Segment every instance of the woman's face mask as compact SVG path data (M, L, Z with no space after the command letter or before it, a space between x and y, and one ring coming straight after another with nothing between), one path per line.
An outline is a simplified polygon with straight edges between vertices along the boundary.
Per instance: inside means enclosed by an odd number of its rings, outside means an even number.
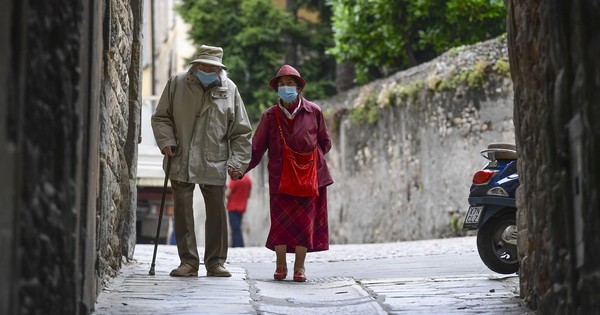
M278 91L278 96L286 103L290 103L295 100L298 95L298 94L296 86L279 86Z
M196 75L201 82L205 85L208 85L214 82L218 79L217 72L205 72L201 70L198 70L196 74Z

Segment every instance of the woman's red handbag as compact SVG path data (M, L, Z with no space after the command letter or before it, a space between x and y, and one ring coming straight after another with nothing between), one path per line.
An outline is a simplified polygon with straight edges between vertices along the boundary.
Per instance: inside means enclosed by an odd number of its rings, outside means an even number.
M318 196L317 163L318 153L316 145L312 151L306 152L297 152L288 147L282 132L281 125L278 113L279 108L275 108L275 114L279 129L282 145L283 152L282 161L282 170L279 189L279 192L294 196L303 197L311 197Z

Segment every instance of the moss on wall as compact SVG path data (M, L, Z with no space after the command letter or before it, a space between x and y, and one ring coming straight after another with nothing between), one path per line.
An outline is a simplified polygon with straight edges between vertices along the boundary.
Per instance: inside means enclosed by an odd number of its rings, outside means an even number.
M504 78L510 78L510 69L507 56L500 54L474 54L470 48L461 46L450 50L443 58L439 58L431 62L427 67L434 70L429 71L426 76L412 79L392 80L387 80L379 84L371 84L361 87L358 96L350 107L338 107L337 110L349 111L353 124L376 124L383 110L392 107L405 107L409 102L416 106L426 101L427 96L447 94L449 98L455 95L461 95L469 91L485 92L491 86L496 86ZM445 68L439 66L439 64L448 64L447 58L461 58L461 52L468 57L471 52L471 57L456 64ZM336 111L329 110L326 114L342 119L345 115L336 115ZM505 44L506 36L504 35L494 40ZM497 56L495 60L490 55ZM339 126L339 121L334 123ZM441 67L443 71L438 70Z

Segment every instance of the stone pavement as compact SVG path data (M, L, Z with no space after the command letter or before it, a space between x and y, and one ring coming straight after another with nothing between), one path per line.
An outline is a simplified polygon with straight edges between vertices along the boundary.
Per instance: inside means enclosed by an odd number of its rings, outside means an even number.
M154 276L148 274L152 258L153 245L137 245L133 262L124 263L119 275L99 295L94 314L330 314L536 314L523 306L523 302L518 296L518 277L514 275L500 275L487 270L477 256L474 237L379 244L345 245L332 245L329 251L308 254L306 263L308 283L297 283L290 280L291 273L285 281L273 281L274 253L263 247L231 248L226 266L232 273L232 278L207 277L202 264L197 278L173 278L168 274L179 262L175 246L159 245ZM290 268L293 261L287 261Z

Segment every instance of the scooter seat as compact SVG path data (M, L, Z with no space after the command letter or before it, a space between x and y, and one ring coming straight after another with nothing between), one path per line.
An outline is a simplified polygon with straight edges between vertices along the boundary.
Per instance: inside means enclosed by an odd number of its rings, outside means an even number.
M516 145L509 143L490 143L487 148L487 149L482 151L482 156L485 152L487 158L490 160L502 159L517 160Z

